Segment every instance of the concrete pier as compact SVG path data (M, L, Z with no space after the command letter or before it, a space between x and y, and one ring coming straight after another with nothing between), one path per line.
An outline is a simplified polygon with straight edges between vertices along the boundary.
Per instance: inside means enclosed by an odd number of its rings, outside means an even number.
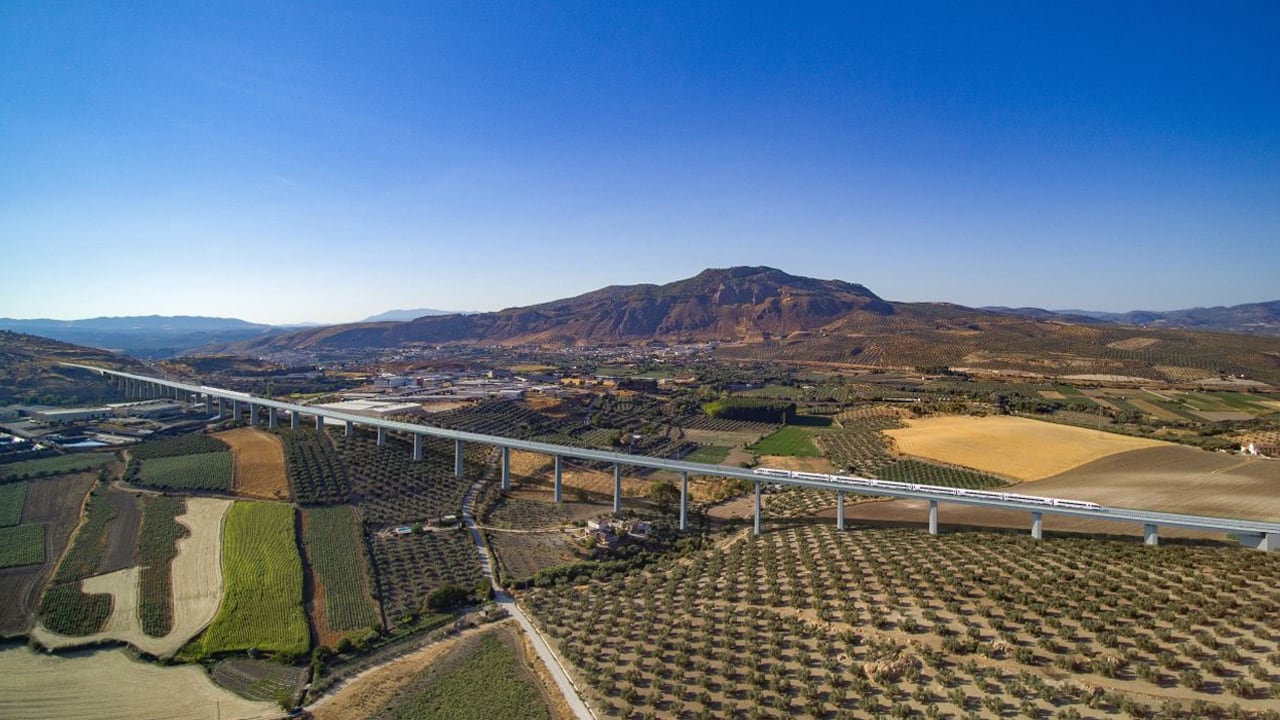
M378 447L385 447L387 438L386 428L378 427L377 430L377 440L376 442Z
M413 444L412 459L415 461L421 461L423 458L423 436L418 434L413 434Z
M1042 522L1042 513L1038 512L1032 512L1032 523L1031 534L1034 539L1039 540L1043 539Z
M928 527L930 535L938 535L938 501L931 500L929 504Z
M688 472L681 472L680 500L679 523L679 528L682 532L688 529Z
M455 440L454 476L459 478L463 477L465 469L464 464L464 444L462 440Z
M562 459L560 455L554 455L554 481L553 500L556 504L562 502Z
M315 427L316 431L321 432L324 430L325 425L325 421L324 416L317 414L315 417Z
M295 430L300 427L301 419L301 414L296 410L290 412L290 427Z
M353 436L355 433L355 427L353 421L346 421L344 424L344 436L349 437Z
M278 426L278 409L274 407L270 407L268 410L268 427L275 430Z
M762 531L762 483L755 480L754 487L754 526L753 531L756 536L760 535Z
M844 505L845 495L844 491L837 491L837 508L836 513L837 525L837 529L841 531L845 530L845 520Z
M259 424L259 406L250 402L249 407L249 425L255 426Z
M511 487L510 460L510 447L503 447L501 450L501 490L509 490Z
M1144 544L1151 546L1156 546L1159 544L1158 537L1158 527L1154 524L1144 524Z
M621 465L618 463L614 463L613 470L613 512L616 514L621 512L622 506L622 476Z

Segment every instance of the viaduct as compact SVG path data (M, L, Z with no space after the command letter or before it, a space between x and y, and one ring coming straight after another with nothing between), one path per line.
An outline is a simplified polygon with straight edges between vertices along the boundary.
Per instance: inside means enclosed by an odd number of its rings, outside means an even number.
M673 472L680 476L679 526L683 530L688 528L688 480L691 475L733 478L751 482L754 487L754 533L762 532L762 490L765 483L790 485L836 492L837 502L836 524L840 530L845 528L844 501L846 492L927 500L929 504L928 526L930 534L938 534L938 505L942 502L1020 510L1031 513L1031 536L1042 539L1042 515L1047 513L1143 525L1145 544L1158 545L1158 528L1162 526L1226 533L1237 537L1241 545L1261 550L1280 550L1280 523L1158 512L1116 507L1080 508L1040 504L1020 500L967 497L924 490L850 486L835 476L824 479L766 476L742 468L649 457L602 450L571 447L374 418L254 396L245 393L122 372L101 367L72 363L61 363L113 379L121 393L130 400L169 397L180 401L203 402L218 409L218 417L242 418L247 408L248 423L276 428L284 417L292 428L299 428L304 416L311 416L318 430L328 422L343 424L346 435L353 435L357 426L375 427L378 445L385 445L389 431L412 438L414 460L422 460L424 438L431 437L454 440L454 474L463 475L463 448L467 442L500 448L502 489L510 488L510 451L514 449L544 454L554 458L554 501L562 502L562 464L565 457L612 464L613 472L613 511L620 512L622 466L641 467Z

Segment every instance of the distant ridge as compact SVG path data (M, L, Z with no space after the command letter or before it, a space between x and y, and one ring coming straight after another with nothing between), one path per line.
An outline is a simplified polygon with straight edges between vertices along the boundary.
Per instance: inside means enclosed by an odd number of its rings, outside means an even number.
M102 349L146 359L167 358L210 343L229 343L283 332L287 329L230 318L195 316L151 316L102 317L74 320L0 318L0 329L40 336L78 345Z
M1138 310L1121 313L1073 309L1052 311L1036 308L987 307L982 309L1037 319L1054 319L1072 322L1102 322L1122 325L1177 329L1185 329L1280 336L1280 300L1229 306L1203 307L1166 311L1154 311Z
M411 321L420 317L462 314L472 314L464 311L450 311L426 308L400 309L391 310L365 318L359 322Z
M474 342L512 344L538 343L563 345L629 342L654 339L670 341L749 340L813 330L854 315L892 316L895 308L863 286L839 280L823 280L794 276L770 267L737 267L722 269L708 269L691 278L662 285L645 284L607 287L569 299L488 313L420 317L405 323L358 323L285 334L239 344L238 350L254 353L296 348L394 347L414 343Z

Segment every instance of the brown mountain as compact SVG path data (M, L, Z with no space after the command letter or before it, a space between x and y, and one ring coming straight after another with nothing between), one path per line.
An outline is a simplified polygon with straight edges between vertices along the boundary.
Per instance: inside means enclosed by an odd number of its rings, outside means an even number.
M1280 339L1259 336L1123 326L1097 321L1076 322L1055 318L1028 317L943 303L889 303L857 283L797 277L765 266L707 270L694 277L664 285L613 286L564 300L492 313L426 317L407 322L364 323L312 329L267 338L220 350L255 355L301 350L323 352L453 343L573 345L649 341L720 341L719 355L730 358L888 368L965 368L977 373L1029 377L1100 375L1136 377L1171 382L1194 382L1226 376L1280 385Z
M102 350L75 345L39 336L0 330L0 405L15 403L32 403L53 405L118 401L119 397L106 380L91 372L60 366L60 362L92 364L135 372L148 372L145 366L131 358L116 355Z
M416 343L476 342L490 344L596 344L656 339L673 341L746 340L815 330L848 316L892 316L895 307L860 285L837 280L821 280L799 277L765 266L706 270L694 277L664 285L611 286L569 299L490 313L424 317L404 323L359 323L302 331L238 345L237 349L251 352L319 348L393 347Z

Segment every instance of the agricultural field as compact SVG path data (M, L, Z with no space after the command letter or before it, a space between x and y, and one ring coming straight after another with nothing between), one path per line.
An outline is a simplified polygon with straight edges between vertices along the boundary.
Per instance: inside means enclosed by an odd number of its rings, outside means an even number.
M222 605L212 623L191 649L195 655L205 657L224 652L235 652L255 649L285 657L298 657L308 650L310 642L309 630L302 607L302 566L294 536L294 508L288 505L249 501L234 503L226 518L223 539L223 571L226 589Z
M809 457L821 456L820 452L813 442L812 432L801 427L788 425L780 428L776 431L762 439L750 448L752 452L762 455Z
M209 675L218 686L232 691L241 697L250 700L276 703L277 707L292 706L292 699L298 695L307 679L307 670L302 667L287 666L273 661L248 658L228 658L215 663Z
M280 717L279 704L246 700L213 684L198 666L163 666L132 660L122 649L102 650L74 657L34 652L23 645L0 649L0 716L10 720L52 720L58 718L93 718L101 720L209 720L214 717L213 707L222 718L244 720L264 720Z
M328 434L309 429L279 429L278 433L283 442L287 473L294 497L299 504L308 505L345 504L349 502L351 492L346 469L341 459L335 450Z
M497 528L528 530L550 530L562 527L570 523L571 519L565 505L522 498L516 495L506 494L499 497L482 515L481 520L486 526Z
M45 560L45 526L37 524L0 527L0 569L7 568L43 564Z
M42 564L0 569L0 637L24 633L30 626L40 602L40 594L46 578L53 572L55 563L61 556L78 522L83 499L95 481L93 472L63 475L28 482L23 517L27 524L44 528L45 543L44 552L45 560Z
M229 451L229 446L225 443L212 436L199 433L189 433L171 438L141 443L130 448L128 452L131 459L138 460L145 460L168 457L175 457Z
M500 576L505 579L516 580L530 578L540 571L580 560L571 539L566 533L559 531L535 532L517 532L488 531L486 535L489 545L497 559Z
M335 648L338 641L347 632L381 626L381 621L371 596L371 583L368 576L365 548L353 508L346 506L323 507L302 510L302 535L306 560L314 578L314 594L311 611L319 642Z
M381 533L369 537L380 602L388 625L393 627L406 623L409 619L427 611L425 600L432 591L448 583L456 584L469 590L485 582L480 568L478 556L469 532L464 529L397 535Z
M143 461L138 476L138 483L146 487L176 490L231 490L233 471L232 454L226 451L208 453L158 457Z
M105 553L112 543L112 522L117 512L111 496L113 492L109 486L99 482L89 494L83 520L75 534L73 542L58 567L41 600L40 617L42 624L54 633L71 636L89 635L100 631L107 621L111 611L111 598L107 595L81 592L80 581L100 572Z
M184 498L159 496L145 498L137 549L139 572L139 613L142 633L154 637L165 637L173 628L172 577L172 563L177 554L177 541L190 535L190 531L175 519L187 511Z
M555 641L604 717L679 716L824 717L1114 717L1226 717L1230 704L1255 712L1280 710L1280 556L1224 546L1187 544L1149 549L1139 542L1090 539L1033 540L1022 534L967 532L934 537L916 530L862 528L841 532L824 523L785 526L755 538L749 533L683 557L670 557L631 574L525 591L521 600ZM599 627L612 628L608 657L599 654Z
M1130 450L1169 445L1161 442L1010 416L973 417L969 416L944 416L908 421L908 427L884 431L895 441L899 453L973 469L1022 481L1037 480L1061 473L1089 462Z
M357 434L351 437L333 437L334 444L347 470L350 486L359 503L364 522L376 524L390 524L424 520L460 512L463 498L471 480L453 476L453 443L432 439L424 441L424 458L420 461L412 460L412 445L407 441L397 438L389 438L385 447L378 447L374 435ZM464 448L464 459L473 466L487 454L487 449L474 445Z
M716 465L724 463L731 451L732 447L718 446L701 446L696 450L682 458L683 461Z
M508 627L490 629L463 639L400 691L400 697L369 717L373 720L395 720L403 718L449 718L459 720L489 720L493 718L516 720L548 720L552 717L539 682L527 666L518 633Z
M289 485L286 473L282 442L278 436L257 428L245 427L218 433L213 436L230 446L234 468L232 489L240 496L268 500L289 500Z
M112 462L116 458L111 454L74 454L19 461L0 465L0 480L25 479L44 477L75 472L83 472L96 469Z
M27 482L14 482L0 486L0 528L18 525L21 521L27 493Z
M117 640L128 643L142 651L163 658L170 657L211 621L221 599L221 576L217 541L222 518L231 502L204 498L190 498L186 513L176 517L190 533L179 541L177 555L172 564L172 581L168 587L161 588L152 583L148 588L143 585L144 566L134 566L85 578L79 587L84 596L95 600L108 598L106 621L94 633L66 635L38 625L30 635L43 647L53 650ZM146 624L157 622L157 609L162 603L169 611L167 632L157 636L155 625L148 632ZM160 506L158 518L162 521L173 522L169 513L181 510L181 503L176 506ZM147 598L146 592L155 592L157 597ZM175 498L155 498L152 500L180 500ZM60 586L57 591L66 592L66 586Z

